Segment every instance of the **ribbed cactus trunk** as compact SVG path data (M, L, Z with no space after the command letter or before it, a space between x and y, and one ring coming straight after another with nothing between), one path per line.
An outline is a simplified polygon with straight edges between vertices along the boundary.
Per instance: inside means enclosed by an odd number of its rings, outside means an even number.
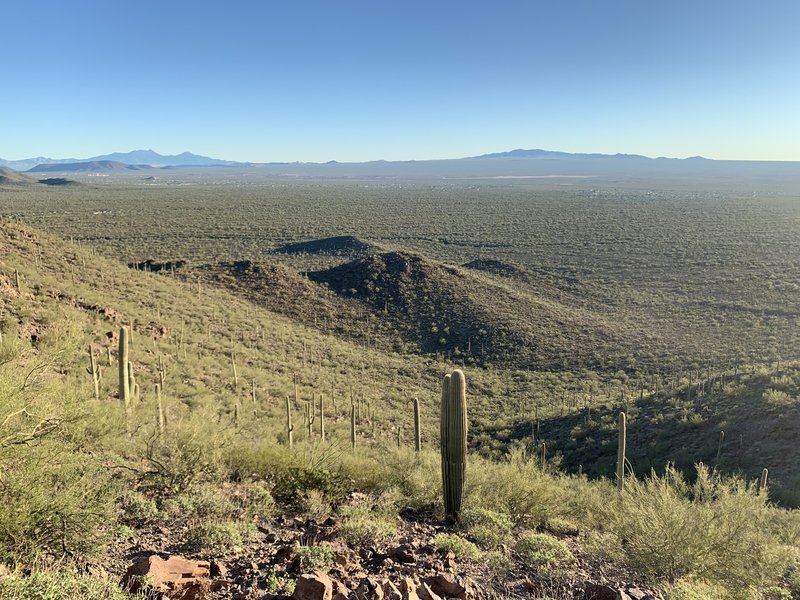
M128 365L128 378L129 398L132 400L136 398L136 382L133 370L133 364L129 360Z
M467 433L466 386L464 374L459 370L455 370L443 378L440 420L441 454L444 501L446 518L452 522L458 522L462 504L466 466Z
M324 394L320 394L319 403L319 409L320 413L319 417L320 423L320 437L322 442L326 441L325 440L325 432L324 409Z
M768 469L763 467L761 475L759 479L758 488L758 493L766 493L767 489L768 473Z
M415 431L415 450L418 455L421 451L421 435L420 412L419 399L414 397L413 402L414 425Z
M118 358L119 368L119 397L126 407L130 404L131 394L128 368L129 362L129 336L127 327L121 327L119 334Z
M293 445L293 435L294 427L292 423L291 406L289 396L286 396L286 423L287 443L290 449Z
M624 412L620 412L618 419L618 450L616 474L617 484L617 491L621 494L624 488L624 477L626 454L626 437L627 431L626 416Z
M165 420L164 411L161 393L161 386L158 382L155 385L155 391L157 399L157 424L158 432L160 435L164 433L165 425Z
M356 443L356 407L354 403L351 407L351 445L353 449L355 449Z
M90 359L90 370L92 377L93 381L94 395L95 400L99 400L100 396L99 377L100 376L99 369L95 355L93 346L90 345L88 350Z

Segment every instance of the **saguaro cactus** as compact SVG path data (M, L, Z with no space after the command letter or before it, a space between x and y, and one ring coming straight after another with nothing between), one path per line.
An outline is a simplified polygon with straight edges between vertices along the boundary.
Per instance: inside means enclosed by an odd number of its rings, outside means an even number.
M88 349L89 356L90 360L90 373L92 376L93 381L94 393L95 400L99 400L100 396L99 384L100 374L99 369L95 355L93 346L90 345Z
M354 403L351 407L351 445L353 449L355 449L356 443L356 407Z
M415 440L415 450L418 455L421 451L421 436L420 413L419 399L414 397L413 401L413 414L414 418Z
M324 394L321 393L319 399L319 404L320 416L319 414L320 422L320 433L321 441L324 442L325 440L325 432L324 409Z
M290 399L288 395L286 398L286 421L287 443L290 449L293 445L293 435L294 427L292 423L291 408Z
M758 493L766 493L767 484L768 476L768 468L763 468L758 484Z
M448 520L458 521L461 509L466 468L467 428L466 399L466 386L464 374L461 370L455 370L450 374L444 376L442 387L440 425L442 470L445 513Z
M719 465L720 458L725 436L724 430L720 430L719 434L717 454L715 460L715 466Z
M121 327L119 334L118 358L119 368L119 395L120 401L124 403L126 407L130 404L131 394L128 368L129 362L129 336L127 327Z
M159 434L163 434L165 427L165 421L164 410L161 393L161 386L158 382L155 385L155 391L157 399L157 426Z
M618 441L618 450L616 474L618 493L622 493L624 486L624 475L626 456L626 436L627 432L626 417L625 412L620 412L618 419L618 432L619 436Z

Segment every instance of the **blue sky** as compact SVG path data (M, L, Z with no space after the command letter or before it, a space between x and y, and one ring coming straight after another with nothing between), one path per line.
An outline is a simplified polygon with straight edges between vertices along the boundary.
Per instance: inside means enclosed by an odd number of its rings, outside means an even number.
M742 159L800 160L800 1L713 0L385 1L308 1L102 0L10 0L3 5L0 49L5 72L0 89L0 157L13 160L39 155L76 158L148 147L165 154L189 151L233 160L302 161L447 158L520 148Z

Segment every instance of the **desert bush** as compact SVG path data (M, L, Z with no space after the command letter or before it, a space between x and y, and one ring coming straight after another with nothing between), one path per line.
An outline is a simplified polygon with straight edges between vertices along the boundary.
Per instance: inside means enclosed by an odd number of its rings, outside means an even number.
M161 514L155 500L146 496L140 492L134 490L130 490L123 493L118 502L123 514L122 519L123 522L135 525L145 525L159 520Z
M491 551L483 554L482 562L485 565L493 579L500 580L504 579L508 574L510 570L514 567L514 563L512 559L503 553L498 551Z
M110 580L94 578L87 575L80 575L73 571L58 571L54 572L36 572L27 577L13 575L0 579L0 600L74 600L78 598L82 600L133 600L142 596L134 596L126 593Z
M628 563L641 574L662 579L669 579L681 574L712 585L719 584L731 589L743 589L759 587L780 577L785 566L786 557L768 530L768 512L765 498L739 479L723 478L702 465L697 466L697 481L690 486L675 468L669 466L663 476L652 475L641 481L632 479L620 501L618 515L612 526L617 538L625 540Z
M226 522L207 522L192 526L187 530L184 545L186 551L202 554L224 554L241 545L255 536L256 530L252 525L239 522L228 521Z
M342 518L342 522L339 526L339 534L342 539L352 546L373 548L381 546L391 541L397 534L396 515L377 510L373 501L365 501L357 504L344 504L339 509L339 513Z
M142 474L142 485L153 493L167 496L187 492L195 483L220 475L223 465L223 450L228 445L230 432L221 429L205 414L200 411L191 418L184 421L178 426L170 427L169 435L159 436L155 431L145 435L140 452L141 458L147 467Z
M520 555L524 562L535 569L541 571L562 571L576 563L575 557L564 542L550 535L538 533L528 533L521 536L517 541L514 547L515 552Z
M483 508L498 509L510 516L515 525L523 523L537 527L546 520L561 513L566 502L564 486L560 484L558 477L541 469L535 459L528 457L522 449L516 449L507 455L503 462L494 462L471 456L465 494L467 505L479 507L490 501L491 505Z
M247 517L265 519L269 518L274 514L275 508L275 501L269 488L266 484L259 482L253 482L244 486L242 493L238 498L240 509L243 515Z
M510 516L483 508L468 507L462 511L460 523L465 530L476 542L480 547L491 548L507 542L510 538L513 525Z
M302 571L309 571L318 569L322 569L332 564L336 556L332 548L325 544L298 545L294 550L294 554L299 560Z
M0 488L0 561L27 564L43 559L52 559L67 555L77 559L91 558L101 551L108 537L107 524L113 521L115 493L110 484L109 473L79 456L65 457L42 448L32 449L24 456L3 465L3 484Z
M473 543L458 534L440 534L433 539L433 543L438 550L444 552L453 552L456 557L460 559L464 559L477 560L481 558L482 554L478 547Z

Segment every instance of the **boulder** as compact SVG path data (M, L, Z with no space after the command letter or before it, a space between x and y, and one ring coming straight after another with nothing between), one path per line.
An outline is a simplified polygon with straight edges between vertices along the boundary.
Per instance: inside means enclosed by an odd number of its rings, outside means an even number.
M327 575L316 570L314 573L300 575L297 580L294 592L292 596L293 600L332 600L333 594L333 582Z
M467 597L468 586L462 579L451 573L439 573L439 574L427 577L424 582L428 584L433 592L438 595L448 598L455 598L463 600Z
M205 561L192 561L179 556L169 556L165 559L157 555L142 556L135 560L128 569L122 581L122 586L133 593L146 592L154 592L172 600L202 600L208 597L208 593L210 589L209 571L209 563Z

